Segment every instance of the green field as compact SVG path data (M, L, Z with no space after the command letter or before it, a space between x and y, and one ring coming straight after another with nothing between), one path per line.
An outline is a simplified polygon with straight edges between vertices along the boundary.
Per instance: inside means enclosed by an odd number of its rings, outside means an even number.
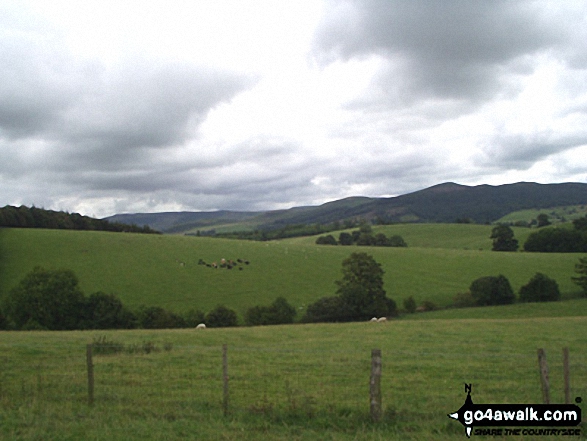
M581 291L571 280L575 264L581 256L576 254L506 253L491 252L490 226L437 224L433 225L402 225L375 227L374 231L403 235L409 248L348 247L315 245L315 236L268 242L258 242L196 237L27 229L0 229L0 292L4 294L13 287L36 265L48 268L70 268L76 273L86 294L98 291L117 294L131 309L143 305L164 307L180 313L195 307L207 311L219 304L224 304L236 310L240 318L250 306L269 303L279 296L283 296L302 313L307 305L321 297L334 295L336 287L334 282L341 278L341 263L352 251L365 251L373 255L385 271L384 281L387 294L401 306L404 299L412 295L418 303L428 299L441 307L451 304L455 294L466 291L473 280L481 276L505 274L516 291L537 272L543 272L558 282L564 299L577 298ZM216 270L198 264L199 259L209 262L220 262L221 258L249 260L251 264L229 270ZM516 236L523 240L523 235L530 229L516 229Z
M472 383L475 403L540 403L542 399L536 356L537 347L546 349L549 364L553 402L562 402L562 347L571 348L571 397L587 397L587 303L571 280L579 254L491 253L490 225L414 225L375 226L373 231L403 235L409 248L368 248L315 245L315 236L264 243L210 238L48 230L0 229L0 293L5 294L35 265L74 270L86 295L99 290L116 293L128 306L159 305L181 313L193 307L208 310L222 302L242 315L249 306L267 304L281 295L298 308L336 291L334 281L341 277L341 261L355 250L371 253L385 271L385 290L399 304L408 296L446 306L478 276L506 274L516 291L540 270L558 281L564 301L545 304L519 304L497 307L450 309L408 315L383 323L322 324L197 330L37 332L0 332L0 439L15 440L338 440L441 440L466 439L462 425L446 417L464 403L464 383ZM86 345L100 336L135 349L150 341L159 349L154 352L94 356L95 404L87 405ZM369 416L370 352L374 347L383 350L383 422L371 423ZM229 416L223 416L221 345L228 344L230 389ZM242 269L216 270L198 264L199 259L218 263L222 258L250 260ZM519 436L487 439L543 440L560 438ZM531 229L514 229L521 243Z
M446 417L465 402L464 383L472 383L475 403L541 403L542 398L536 358L537 348L545 348L550 370L552 402L563 402L562 347L570 347L571 397L587 397L587 317L533 319L392 321L385 323L364 323L194 330L75 332L0 332L0 440L181 440L185 439L236 440L375 440L466 439L462 425ZM93 407L88 406L85 345L101 334L126 345L150 341L160 348L166 343L170 349L151 353L94 356L95 391ZM375 425L369 418L370 351L381 348L383 364L382 381L383 421ZM221 344L228 344L229 416L223 417ZM508 439L561 439L556 437L512 437Z
M522 210L513 212L499 219L494 223L501 223L530 222L537 219L538 214L545 214L549 216L549 221L554 224L556 223L567 222L583 217L587 215L587 205L576 205L574 206L568 206L539 209Z

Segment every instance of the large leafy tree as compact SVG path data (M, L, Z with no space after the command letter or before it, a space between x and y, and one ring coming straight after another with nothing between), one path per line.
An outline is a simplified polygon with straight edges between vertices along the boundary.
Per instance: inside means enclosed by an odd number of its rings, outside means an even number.
M528 283L520 288L520 302L541 302L556 301L560 299L561 294L558 285L556 281L541 273L536 273Z
M473 281L469 289L472 297L474 300L476 305L482 306L493 305L501 305L514 303L515 299L515 295L507 278L502 275L497 276L488 276L479 278Z
M353 253L346 259L342 263L342 271L343 275L342 279L336 282L338 288L337 293L340 297L346 311L348 320L359 320L366 319L376 316L386 316L396 311L390 311L391 302L386 298L386 292L383 287L383 278L384 272L380 264L376 262L372 256L360 251L359 253Z
M40 267L35 267L32 272L26 275L19 285L10 292L5 301L4 310L8 317L17 329L36 329L63 330L80 329L83 324L85 300L84 295L80 288L78 279L71 270L46 270Z
M518 247L518 241L514 237L514 232L509 226L505 225L498 225L493 228L490 238L493 240L493 244L492 251L517 251Z

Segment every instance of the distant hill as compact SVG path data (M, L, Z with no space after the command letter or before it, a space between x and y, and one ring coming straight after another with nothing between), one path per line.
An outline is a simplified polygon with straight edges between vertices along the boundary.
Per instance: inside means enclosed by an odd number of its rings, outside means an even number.
M587 204L587 184L577 183L543 184L522 182L513 184L494 186L489 185L467 186L454 183L445 183L404 195L388 198L352 197L334 201L318 206L296 207L286 210L278 210L262 212L242 212L232 211L125 214L115 215L106 219L113 222L121 222L148 226L160 231L178 233L193 231L197 229L207 230L222 227L234 230L271 230L293 225L325 224L363 219L385 223L412 222L448 223L466 219L476 223L491 223L514 211L529 209L544 209L563 206Z

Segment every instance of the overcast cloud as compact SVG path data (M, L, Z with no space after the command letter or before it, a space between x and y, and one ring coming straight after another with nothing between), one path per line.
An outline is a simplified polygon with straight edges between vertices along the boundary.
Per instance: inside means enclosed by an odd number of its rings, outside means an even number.
M0 4L0 206L26 204L102 217L116 213L215 209L258 210L317 204L348 196L388 196L406 193L447 181L471 185L519 182L587 182L587 4L583 1L366 0L360 1L106 1L55 1L5 1Z

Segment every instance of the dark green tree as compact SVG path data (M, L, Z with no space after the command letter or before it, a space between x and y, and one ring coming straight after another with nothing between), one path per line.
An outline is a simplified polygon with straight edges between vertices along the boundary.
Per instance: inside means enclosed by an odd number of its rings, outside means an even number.
M471 295L475 301L475 304L479 306L496 305L501 305L514 303L515 299L515 295L507 278L502 275L496 276L488 276L479 278L473 281L469 289Z
M521 302L543 302L556 301L560 300L560 293L558 285L556 281L541 273L536 273L527 284L521 287L519 293L519 298Z
M580 286L583 290L584 296L587 296L587 258L580 258L578 263L575 266L575 272L579 275L576 277L572 277L573 282Z
M347 259L343 260L342 267L342 271L343 275L342 279L336 282L338 288L337 293L340 297L344 305L349 321L367 319L375 316L379 317L389 315L396 312L389 310L390 304L387 299L385 290L383 288L383 276L384 272L380 264L376 262L372 256L362 252L357 253L352 253Z
M395 247L406 247L408 246L402 236L398 235L394 235L390 237L388 241L390 246Z
M330 235L321 236L317 238L316 243L316 244L325 245L336 245L338 244L334 236Z
M228 308L222 305L219 305L214 309L207 314L205 318L205 322L206 326L211 327L230 327L237 326L237 315L235 311Z
M130 329L137 327L137 318L131 311L126 308L118 297L113 294L108 294L101 292L97 292L90 295L85 303L84 324L84 328L89 329Z
M493 241L492 251L517 251L518 247L518 241L514 237L514 232L509 226L505 225L498 225L492 229L492 232L490 237Z
M250 326L286 324L292 324L297 313L296 309L287 302L285 298L279 297L269 306L256 306L249 308L245 314L245 323Z
M3 309L8 319L18 329L27 328L44 328L50 330L66 330L79 329L83 327L85 297L79 287L79 282L72 270L46 270L40 267L36 267L23 278L17 287L10 291L4 303Z
M335 322L348 321L348 314L345 306L342 300L339 296L332 296L330 297L324 297L311 304L307 308L306 313L302 320L304 322Z
M551 223L547 214L542 213L537 216L537 227L540 228L542 227L551 225Z
M577 229L558 228L551 227L544 228L529 235L524 245L524 250L530 252L559 252L563 253L574 252L587 252L587 232Z
M348 246L353 244L353 238L351 234L346 232L341 232L339 236L339 240L338 241L340 245Z
M164 308L157 306L152 306L150 307L142 307L137 314L139 327L145 329L162 329L183 328L187 326L184 319L179 315L166 310Z

